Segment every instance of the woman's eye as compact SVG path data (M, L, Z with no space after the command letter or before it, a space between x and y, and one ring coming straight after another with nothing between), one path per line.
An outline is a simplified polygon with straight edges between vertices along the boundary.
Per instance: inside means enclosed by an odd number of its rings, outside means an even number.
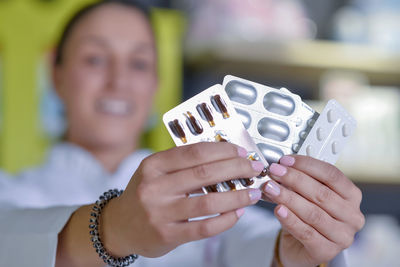
M147 62L143 60L134 60L129 63L131 69L142 71L148 70L149 66L148 62Z
M93 66L99 66L105 63L105 59L103 57L97 56L90 56L86 57L85 61L88 65Z

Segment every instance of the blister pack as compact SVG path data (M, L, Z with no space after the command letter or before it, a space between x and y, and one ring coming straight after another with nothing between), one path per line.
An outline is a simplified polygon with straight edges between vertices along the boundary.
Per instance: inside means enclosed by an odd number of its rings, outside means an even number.
M283 155L290 154L294 154L298 152L319 114L302 101L300 97L284 88L280 89L273 88L240 78L229 75L224 77L223 87L240 117L245 127L265 158L269 164L276 163Z
M322 160L331 164L335 164L339 156L339 154L354 131L356 127L356 120L350 115L346 111L338 102L332 99L327 104L307 136L297 154L310 156L314 158Z
M248 159L261 161L267 168L268 164L261 154L253 140L244 127L230 100L224 91L221 85L214 85L186 101L164 114L163 121L177 146L201 142L229 142L240 146L244 148L248 151ZM234 180L228 180L225 182L203 188L203 193L214 192L223 192L233 190L238 190L248 188L258 188L264 183L270 179L265 170L260 176L251 178L245 178Z
M340 152L357 126L355 119L341 106L334 100L330 100L321 114L317 112L303 102L299 96L284 88L277 89L229 75L224 78L223 85L215 85L188 100L164 114L163 121L177 146L205 141L210 142L227 141L241 146L249 150L248 159L261 161L266 167L273 163L278 162L283 155L294 154L306 155L334 164L338 158ZM266 168L260 176L229 181L203 188L203 193L214 192L220 192L250 188L258 188L269 179Z

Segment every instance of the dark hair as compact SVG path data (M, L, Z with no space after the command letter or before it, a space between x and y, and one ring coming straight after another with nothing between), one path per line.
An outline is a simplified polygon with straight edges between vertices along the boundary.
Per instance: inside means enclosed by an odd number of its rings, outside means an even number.
M117 4L136 9L142 13L150 23L150 11L149 7L140 1L136 0L104 0L89 4L83 7L74 14L65 25L61 35L58 41L56 48L54 63L56 65L62 64L63 56L63 52L65 44L75 25L82 19L87 15L97 8L102 6L106 4Z

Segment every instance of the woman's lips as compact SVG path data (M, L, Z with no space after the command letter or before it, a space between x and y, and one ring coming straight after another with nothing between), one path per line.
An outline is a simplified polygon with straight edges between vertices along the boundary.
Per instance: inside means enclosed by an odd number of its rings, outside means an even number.
M115 116L128 116L132 114L133 110L133 104L125 100L117 99L101 99L97 101L96 106L96 110L102 113Z

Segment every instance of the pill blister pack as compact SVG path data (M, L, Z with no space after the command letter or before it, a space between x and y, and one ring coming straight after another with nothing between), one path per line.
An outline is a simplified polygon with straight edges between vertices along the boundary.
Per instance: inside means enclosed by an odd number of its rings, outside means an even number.
M297 153L308 134L319 114L301 100L299 96L284 88L277 89L236 77L229 75L224 78L223 86L227 94L240 117L245 127L265 158L269 164L276 162L284 155Z
M302 145L297 154L310 156L314 158L322 160L331 164L335 164L340 154L346 143L356 128L356 120L350 115L346 111L338 102L332 99L327 104L319 116Z
M229 75L224 78L223 85L215 85L197 95L164 114L163 121L177 146L205 141L210 142L226 141L242 146L248 150L248 160L259 160L266 166L278 161L283 155L294 154L306 155L334 164L338 158L340 152L356 128L356 121L339 103L331 99L320 114L303 102L299 96L284 88L278 89L259 84L240 78ZM214 192L220 192L250 188L257 188L270 179L265 169L258 177L233 180L203 188L203 193Z
M248 152L248 159L261 161L266 166L268 166L268 162L264 159L255 143L244 127L240 118L224 90L221 85L214 85L167 112L163 117L163 121L177 146L201 142L230 142L245 148ZM202 189L204 193L215 192L222 192L247 188L258 188L269 179L266 170L257 177L228 180L222 183L208 186Z

